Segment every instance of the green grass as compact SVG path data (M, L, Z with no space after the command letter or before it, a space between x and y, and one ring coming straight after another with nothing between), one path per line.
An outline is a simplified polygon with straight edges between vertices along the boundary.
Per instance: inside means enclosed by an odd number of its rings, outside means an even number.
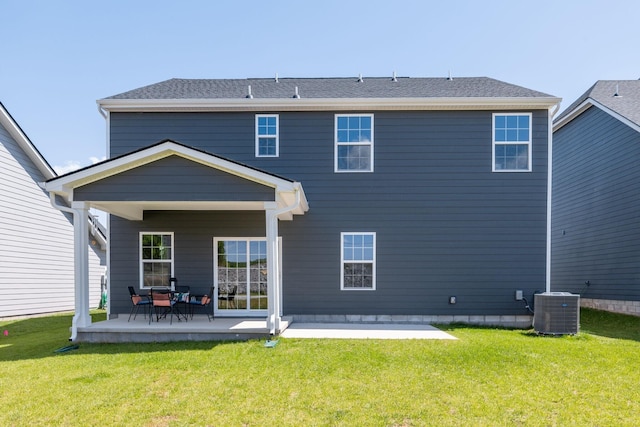
M9 336L0 335L0 426L62 425L77 426L106 425L169 426L200 425L223 426L632 426L640 425L640 318L582 310L580 335L542 338L529 331L481 328L456 325L442 327L460 340L453 341L397 340L319 340L281 339L275 348L265 348L262 341L228 343L194 342L152 344L80 344L79 349L60 354L53 351L68 344L70 316L55 316L0 323L0 330L9 330ZM105 314L95 313L94 318L103 319Z

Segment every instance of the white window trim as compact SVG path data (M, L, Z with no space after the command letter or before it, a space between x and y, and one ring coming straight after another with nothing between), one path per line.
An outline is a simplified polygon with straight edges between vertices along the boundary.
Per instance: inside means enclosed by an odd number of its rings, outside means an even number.
M374 143L375 139L374 132L374 114L335 114L334 119L334 173L369 173L374 172ZM371 141L367 143L359 142L344 142L338 143L338 117L370 117L371 121ZM343 170L338 168L338 147L342 145L369 145L371 148L371 157L370 162L371 166L369 170Z
M255 117L255 157L279 157L279 114L257 114ZM260 137L275 137L276 151L275 155L263 155L259 154L259 141ZM259 118L264 118L268 118L275 117L276 121L276 135L260 135L258 123L259 123Z
M491 152L492 160L492 172L499 172L497 173L507 172L511 173L516 172L532 172L532 134L533 122L532 113L493 113L492 118L492 125L491 129L492 135L492 148ZM495 141L495 126L496 116L529 116L529 135L528 142L516 141ZM496 169L495 154L496 145L527 145L528 153L528 165L527 169Z
M340 289L344 291L376 291L376 275L377 241L375 232L341 232L340 239L340 256L341 260L340 265ZM369 235L373 236L373 258L371 262L372 264L372 288L360 288L344 287L344 266L345 262L344 255L344 235ZM361 263L365 262L367 263L370 261L357 261Z
M175 239L174 232L160 231L140 231L139 234L139 289L150 289L150 287L144 287L144 265L143 252L142 241L143 243L142 235L171 235L171 252L172 256L170 261L159 261L162 262L170 263L170 270L171 272L170 277L174 277L174 270L175 248Z

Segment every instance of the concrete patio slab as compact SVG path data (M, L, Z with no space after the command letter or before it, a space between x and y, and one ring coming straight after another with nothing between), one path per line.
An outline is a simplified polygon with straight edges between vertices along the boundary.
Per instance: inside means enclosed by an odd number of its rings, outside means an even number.
M453 340L458 339L451 335L430 325L398 324L375 324L353 323L292 323L279 335L284 338L321 338L344 339L444 339Z

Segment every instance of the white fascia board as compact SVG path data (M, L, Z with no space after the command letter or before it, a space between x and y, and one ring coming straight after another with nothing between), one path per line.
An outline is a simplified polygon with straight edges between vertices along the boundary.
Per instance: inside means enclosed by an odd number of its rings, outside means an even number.
M47 180L53 178L58 175L48 164L29 139L24 133L5 108L0 104L0 122L29 158L36 166Z
M77 187L91 183L172 155L177 155L201 164L218 169L254 182L285 191L293 191L294 183L260 171L243 166L233 162L168 141L119 158L102 162L95 165L60 177L44 184L47 191L69 194L69 191Z
M263 99L249 99L245 98L235 99L159 99L144 100L134 99L105 99L97 101L101 108L110 112L173 112L177 111L190 112L241 111L301 111L328 110L335 111L358 110L479 110L506 109L546 109L552 107L560 102L562 98L550 97L458 97L426 98L357 98Z
M298 182L295 182L294 185L297 188L300 193L300 207L299 207L302 211L303 213L308 211L309 209L308 200L307 200L305 192L304 192L302 184Z
M587 98L587 99L577 106L561 119L553 124L553 131L556 131L568 123L581 114L593 105L593 101L591 98Z
M625 117L613 110L605 106L599 102L591 98L587 98L585 101L571 111L570 113L554 124L553 129L554 132L558 130L573 120L589 108L593 106L599 109L635 130L635 131L640 132L640 126L634 122Z

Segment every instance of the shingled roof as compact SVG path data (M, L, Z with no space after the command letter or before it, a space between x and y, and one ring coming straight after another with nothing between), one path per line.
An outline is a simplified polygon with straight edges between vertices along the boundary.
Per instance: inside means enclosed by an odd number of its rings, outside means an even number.
M554 124L560 127L568 122L594 104L599 107L603 107L619 115L640 127L640 80L599 80L565 110L554 120Z
M250 97L258 99L281 99L296 98L296 94L304 99L427 98L553 98L547 94L486 77L456 78L451 79L445 78L376 77L368 78L349 77L351 78L290 78L208 79L181 79L175 78L115 95L104 99L113 100L212 99L238 99Z

